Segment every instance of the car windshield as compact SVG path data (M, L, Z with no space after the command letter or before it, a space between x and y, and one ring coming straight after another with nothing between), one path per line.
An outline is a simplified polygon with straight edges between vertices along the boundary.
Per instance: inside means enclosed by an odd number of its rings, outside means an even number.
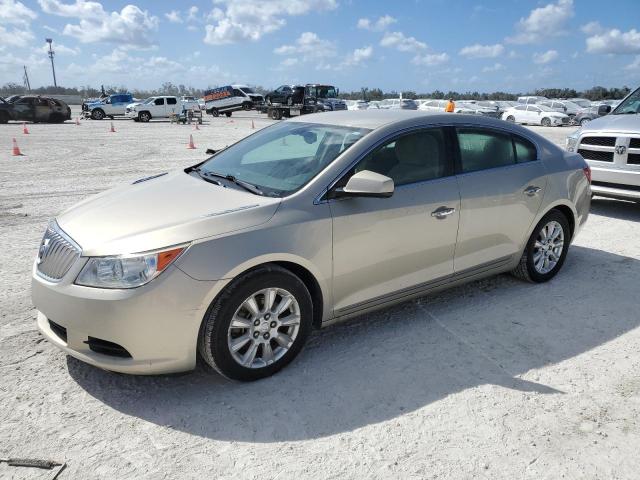
M253 94L255 93L254 90L248 87L244 87L240 88L241 91L247 94Z
M332 86L317 86L311 88L312 92L315 92L315 96L318 98L336 98L337 94L335 88Z
M151 97L147 98L147 99L143 101L143 104L148 104L154 101L155 99L155 97Z
M256 185L265 195L280 197L291 194L305 185L336 158L371 130L366 129L296 122L281 122L256 133L218 153L200 167L200 172L225 176L232 175L235 179Z
M640 111L640 88L639 88L630 95L615 108L612 114L616 115L623 114L638 114Z
M540 109L540 110L548 112L554 112L556 111L552 108L545 105L539 104L534 105Z

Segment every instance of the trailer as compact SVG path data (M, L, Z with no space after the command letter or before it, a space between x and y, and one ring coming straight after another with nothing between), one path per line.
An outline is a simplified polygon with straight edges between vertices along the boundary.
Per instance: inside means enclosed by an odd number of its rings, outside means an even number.
M274 120L280 120L283 118L288 118L311 113L324 112L324 107L317 105L313 105L295 104L291 105L279 104L270 104L262 106L259 110L262 113L266 113L268 117Z

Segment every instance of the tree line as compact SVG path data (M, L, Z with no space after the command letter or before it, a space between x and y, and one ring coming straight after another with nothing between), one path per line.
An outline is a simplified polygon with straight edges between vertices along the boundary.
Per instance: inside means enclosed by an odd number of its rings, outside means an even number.
M548 98L571 98L580 97L594 101L610 99L621 99L631 91L628 86L610 88L596 86L583 91L566 88L548 88L538 89L532 92L517 93L501 92L484 93L476 91L470 92L445 91L437 90L429 92L402 91L403 98L428 98L441 99L446 98L474 100L516 100L518 96L529 95L544 96ZM191 95L198 98L203 96L205 89L201 89L183 85L175 85L170 82L165 82L157 89L129 89L125 86L108 85L97 88L92 86L76 87L59 87L49 86L32 89L29 93L38 95L78 95L84 98L95 98L100 96L103 92L107 94L131 92L136 98L144 98L156 95ZM358 91L340 92L340 97L344 99L359 100L380 100L399 97L400 92L394 90L386 92L379 88L363 88ZM24 86L16 83L7 83L0 88L0 96L4 96L27 93ZM270 91L261 86L254 86L254 91L264 94ZM207 89L216 87L209 85Z

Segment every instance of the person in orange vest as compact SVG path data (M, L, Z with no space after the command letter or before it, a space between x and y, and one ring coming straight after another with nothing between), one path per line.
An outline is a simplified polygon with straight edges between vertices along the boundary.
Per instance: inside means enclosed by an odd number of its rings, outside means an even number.
M453 99L450 98L445 108L445 112L449 113L453 113L455 109L455 104L453 100Z

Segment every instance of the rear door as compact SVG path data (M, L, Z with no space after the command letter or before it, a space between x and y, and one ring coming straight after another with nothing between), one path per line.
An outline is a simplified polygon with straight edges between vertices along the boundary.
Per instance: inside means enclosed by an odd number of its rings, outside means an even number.
M476 127L456 128L459 150L459 167L458 181L461 199L460 226L454 264L455 271L460 272L485 264L508 261L513 255L519 254L524 244L525 238L540 207L547 182L545 169L534 144L525 138L502 131Z
M152 117L164 117L166 116L165 109L166 111L165 100L164 96L159 98L156 98L153 103L152 111L151 113Z
M460 201L446 130L441 128L426 128L394 137L367 155L336 184L334 188L344 186L352 175L359 171L368 170L388 176L394 180L396 190L390 198L335 198L329 200L333 219L334 295L335 315L341 316L368 305L379 303L409 294L411 290L439 278L451 275L453 271L453 259L458 228Z
M167 97L166 100L166 114L167 116L171 114L180 113L182 110L182 104L178 101L176 97Z

